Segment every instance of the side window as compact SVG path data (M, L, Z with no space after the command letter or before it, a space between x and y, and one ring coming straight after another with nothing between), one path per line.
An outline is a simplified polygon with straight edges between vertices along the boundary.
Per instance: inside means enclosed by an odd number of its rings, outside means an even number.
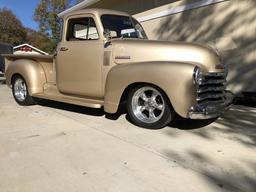
M90 25L88 31L88 39L90 40L91 39L92 40L99 39L98 31L97 30L96 25L93 19L90 19Z
M95 22L94 22L93 18L73 18L75 19L71 19L68 21L67 38L66 36L67 41L91 40L95 40L99 39L99 37Z

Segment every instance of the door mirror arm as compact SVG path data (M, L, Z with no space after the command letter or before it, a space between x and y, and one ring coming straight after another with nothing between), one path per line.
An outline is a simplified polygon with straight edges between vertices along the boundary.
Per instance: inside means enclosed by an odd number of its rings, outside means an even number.
M103 35L105 38L105 43L104 47L106 48L111 45L111 39L112 39L111 35L111 31L109 29L105 29L103 33Z
M56 51L58 50L55 50L53 56L56 57L57 57L58 52Z
M109 29L105 29L103 33L103 35L105 38L107 42L111 40L112 39L111 35L111 31Z

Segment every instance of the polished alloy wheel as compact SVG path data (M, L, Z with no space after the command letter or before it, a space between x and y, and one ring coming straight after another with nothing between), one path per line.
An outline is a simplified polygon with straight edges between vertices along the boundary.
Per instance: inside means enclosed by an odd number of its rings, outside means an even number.
M148 124L157 122L161 119L164 113L165 109L165 102L163 98L163 97L159 91L152 87L142 87L135 92L132 99L132 109L135 116L141 121Z
M31 97L28 91L28 87L23 77L19 75L15 75L12 79L12 91L15 101L20 105L25 106L29 106L35 104L33 97Z
M19 78L18 77L14 83L13 87L14 91L14 95L17 100L21 102L25 101L25 100L27 96L27 89L26 84L23 79Z

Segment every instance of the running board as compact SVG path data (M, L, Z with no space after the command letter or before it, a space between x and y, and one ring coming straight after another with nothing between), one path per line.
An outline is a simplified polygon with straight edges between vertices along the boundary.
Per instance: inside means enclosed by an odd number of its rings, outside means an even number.
M76 97L71 96L63 95L60 93L52 94L54 93L47 94L49 93L39 93L41 94L37 94L33 95L33 97L38 98L49 100L66 103L82 106L86 107L95 108L100 108L104 105L104 101L102 100L88 99L84 98Z

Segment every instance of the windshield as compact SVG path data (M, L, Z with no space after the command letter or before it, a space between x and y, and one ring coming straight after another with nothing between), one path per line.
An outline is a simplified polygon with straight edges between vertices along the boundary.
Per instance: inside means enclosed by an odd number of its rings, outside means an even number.
M102 23L105 31L109 32L111 36L111 38L134 38L147 39L147 37L144 31L144 30L138 21L137 21L133 18L128 16L110 15L104 15L102 16L101 17Z

